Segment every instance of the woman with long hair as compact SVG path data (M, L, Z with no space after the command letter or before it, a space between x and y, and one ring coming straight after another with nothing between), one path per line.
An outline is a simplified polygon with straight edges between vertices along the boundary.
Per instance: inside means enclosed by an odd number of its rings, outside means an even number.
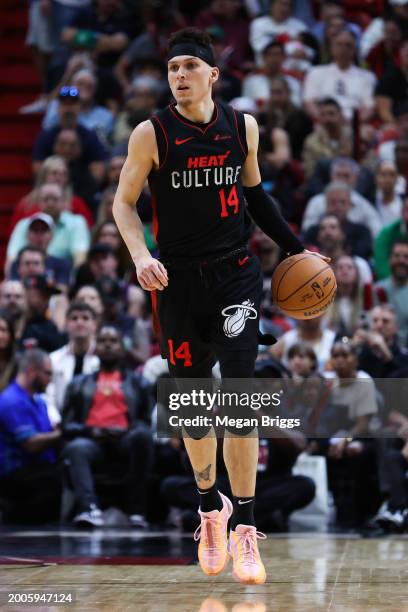
M327 327L335 331L338 336L344 336L351 337L361 322L361 318L364 310L364 285L361 280L359 270L354 258L348 255L341 255L335 262L333 267L337 283L337 292L333 303L325 316L325 323Z
M266 138L270 140L269 145L266 150L270 150L272 145L272 149L276 153L276 145L283 137L283 133L288 136L290 148L288 152L287 162L292 155L294 159L300 160L304 141L307 136L313 130L313 125L310 119L304 110L295 106L291 99L291 91L288 82L284 76L276 76L270 80L270 96L269 101L265 109L266 129Z
M133 264L132 260L114 221L108 219L95 225L92 232L92 246L99 244L105 244L112 247L117 255L119 263L118 270L119 279L124 279L130 276L133 272Z
M78 289L72 297L77 302L82 302L87 304L96 312L98 324L102 321L104 312L104 307L102 297L100 293L96 287L91 285L84 285Z
M50 183L56 183L61 187L64 193L65 210L77 214L82 215L86 220L90 229L93 224L93 216L88 206L83 199L75 195L71 186L68 168L65 160L61 156L53 155L45 159L37 175L34 187L31 192L22 198L17 204L14 210L11 220L11 230L22 219L39 212L38 200L41 187L45 184Z
M0 310L0 392L4 390L15 376L17 370L16 355L15 333L13 320L7 312L1 309Z

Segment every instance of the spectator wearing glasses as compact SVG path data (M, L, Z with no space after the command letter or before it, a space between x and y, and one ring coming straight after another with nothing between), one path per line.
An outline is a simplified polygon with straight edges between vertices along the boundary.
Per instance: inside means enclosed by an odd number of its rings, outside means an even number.
M70 86L63 86L58 93L59 108L58 106L59 120L59 124L49 129L43 129L38 136L33 149L33 170L37 174L44 160L54 152L54 146L57 139L58 135L62 130L69 129L75 130L79 139L81 150L80 162L85 166L89 167L90 172L94 180L99 183L103 180L105 173L105 162L108 158L108 154L107 150L94 131L87 128L79 122L79 117L81 110L78 88Z
M46 184L40 189L39 200L41 211L52 218L54 225L53 237L48 246L47 253L56 257L70 258L75 266L79 265L85 258L89 247L90 237L86 222L82 216L73 214L63 209L64 205L63 192L57 184ZM8 270L20 251L27 243L27 231L30 225L30 218L21 220L14 229L8 245L6 269Z
M97 78L94 72L88 68L83 68L72 75L71 81L72 85L78 90L80 109L78 117L78 123L84 126L89 130L95 131L102 142L106 143L112 131L114 122L114 117L112 112L106 108L95 103L95 97L97 85ZM43 129L50 129L59 125L60 121L59 110L60 100L53 100L49 105L42 124Z

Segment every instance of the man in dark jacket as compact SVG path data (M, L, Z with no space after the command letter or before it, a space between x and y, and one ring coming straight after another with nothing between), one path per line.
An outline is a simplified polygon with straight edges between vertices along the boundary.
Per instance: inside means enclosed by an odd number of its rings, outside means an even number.
M54 283L53 279L41 274L36 274L25 278L24 285L26 289L27 307L28 311L20 343L23 349L34 348L39 348L47 352L51 352L56 350L66 343L66 334L59 331L56 325L48 316L49 303L51 296L61 293Z
M75 377L68 387L65 397L62 421L64 434L71 439L63 450L79 511L74 519L74 523L99 526L104 523L95 492L93 471L99 464L124 461L119 478L127 476L124 482L126 501L126 510L133 525L140 526L147 526L144 518L146 482L150 472L153 460L153 441L150 429L150 409L149 396L146 384L140 377L131 371L121 367L124 353L122 337L116 328L105 325L100 329L96 343L96 354L100 360L100 369L92 374Z
M380 379L392 377L395 370L408 366L408 350L400 345L398 338L398 327L396 315L394 309L388 304L382 304L372 309L370 313L370 327L368 331L361 328L357 329L353 337L353 344L359 348L359 355L358 368L368 373L375 379Z

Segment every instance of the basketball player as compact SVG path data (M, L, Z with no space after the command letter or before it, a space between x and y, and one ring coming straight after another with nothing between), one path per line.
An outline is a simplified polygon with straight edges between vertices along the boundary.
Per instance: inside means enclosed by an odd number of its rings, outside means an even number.
M222 378L252 379L257 354L259 309L262 289L262 275L258 259L246 249L250 222L247 210L255 222L288 254L301 253L304 249L263 189L257 161L258 127L254 118L235 111L227 105L212 100L212 87L220 76L208 36L198 30L188 28L171 35L168 49L168 81L176 102L136 127L129 140L128 156L123 168L113 207L114 217L135 264L139 283L143 289L154 292L161 331L162 354L167 357L171 375L178 378L209 378L216 358L219 362ZM219 575L232 555L234 579L246 584L262 584L266 579L265 569L258 551L257 537L266 537L255 530L254 499L258 454L258 437L225 436L223 450L233 494L233 503L217 489L215 468L217 439L214 435L184 437L185 443L200 495L201 525L194 538L200 539L198 554L202 570L208 575ZM152 194L155 233L160 251L160 260L151 257L144 240L142 224L134 209L147 178ZM229 547L227 539L227 523L231 516Z

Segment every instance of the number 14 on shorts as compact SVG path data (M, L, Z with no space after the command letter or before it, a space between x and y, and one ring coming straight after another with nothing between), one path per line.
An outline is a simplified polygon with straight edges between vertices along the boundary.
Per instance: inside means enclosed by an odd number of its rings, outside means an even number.
M176 365L176 360L184 360L183 367L188 367L192 366L192 358L188 341L185 341L180 344L178 348L175 349L173 340L168 338L169 354L169 359L170 363L174 366Z

